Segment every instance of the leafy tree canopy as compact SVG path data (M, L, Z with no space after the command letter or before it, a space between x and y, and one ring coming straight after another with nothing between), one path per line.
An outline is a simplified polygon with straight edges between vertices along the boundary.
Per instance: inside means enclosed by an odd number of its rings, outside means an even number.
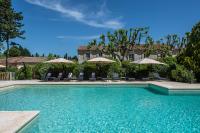
M193 71L195 74L198 81L200 81L200 22L196 24L192 29L191 33L187 33L188 39L188 44L187 44L185 49L178 57L178 61L185 66L190 70L194 70Z
M20 45L15 43L11 43L12 45L10 49L9 48L9 52L8 52L10 57L25 56L31 56L31 55L30 51L26 48L24 48ZM7 50L3 53L6 54Z
M6 53L6 69L8 65L8 60L10 41L11 39L20 38L24 38L23 35L26 32L21 28L25 25L22 24L23 17L21 12L16 12L12 6L11 1L12 0L1 0L0 3L0 42L2 43L6 42L7 48L5 55Z

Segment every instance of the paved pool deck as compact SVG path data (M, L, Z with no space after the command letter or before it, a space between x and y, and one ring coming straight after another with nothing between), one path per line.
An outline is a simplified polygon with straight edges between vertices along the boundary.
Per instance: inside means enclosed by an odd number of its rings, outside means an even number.
M149 84L158 86L163 87L166 89L168 89L168 92L173 91L199 91L200 93L200 84L193 84L176 82L166 81L81 81L77 81L57 82L43 82L39 80L17 80L13 81L0 81L0 91L4 90L9 89L17 85L82 85L87 84L91 85L96 84L104 84L102 85L109 84L121 84L119 85L126 84L146 85L150 85ZM23 127L29 122L35 118L39 113L39 111L0 111L0 133L12 133L17 131Z
M17 132L21 129L27 124L32 121L32 120L38 116L39 112L40 111L0 111L0 133L13 133Z

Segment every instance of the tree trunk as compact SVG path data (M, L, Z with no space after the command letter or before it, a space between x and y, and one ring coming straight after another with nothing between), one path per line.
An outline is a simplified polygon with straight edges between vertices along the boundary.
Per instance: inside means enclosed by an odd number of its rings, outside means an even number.
M23 66L25 77L25 79L28 79L27 73L27 69L25 63L23 61Z
M8 69L8 61L9 49L9 39L6 40L7 45L6 56L6 72Z

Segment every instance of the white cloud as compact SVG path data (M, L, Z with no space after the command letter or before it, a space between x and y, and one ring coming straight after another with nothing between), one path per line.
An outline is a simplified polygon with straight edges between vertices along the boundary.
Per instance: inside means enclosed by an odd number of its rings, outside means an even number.
M104 2L101 6L100 10L96 12L92 12L86 11L88 12L81 11L73 7L69 7L63 6L60 2L56 1L48 0L24 0L27 2L31 4L39 6L50 10L58 12L65 17L71 18L75 20L76 21L80 22L93 27L104 28L118 29L123 27L123 24L119 19L115 18L109 18L108 16L109 12L106 7L106 5Z
M96 39L100 37L99 35L94 35L90 36L58 36L55 38L62 39L66 39L79 40L89 40Z

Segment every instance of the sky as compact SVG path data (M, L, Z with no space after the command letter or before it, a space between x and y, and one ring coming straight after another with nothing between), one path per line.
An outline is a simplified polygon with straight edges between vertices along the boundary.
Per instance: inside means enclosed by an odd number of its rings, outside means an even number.
M185 32L191 31L191 29L200 19L200 7L199 9L200 1L198 0L13 0L13 6L16 11L23 12L24 19L23 22L25 26L23 28L26 32L24 36L27 38L23 40L17 39L16 41L23 46L29 49L33 53L38 52L39 54L43 54L53 53L61 55L61 56L67 53L72 56L77 54L77 48L81 45L86 45L90 40L98 38L100 34L105 34L109 31L113 31L117 29L123 28L127 29L135 27L150 27L150 35L156 40L157 40L169 34L176 34L183 36Z

